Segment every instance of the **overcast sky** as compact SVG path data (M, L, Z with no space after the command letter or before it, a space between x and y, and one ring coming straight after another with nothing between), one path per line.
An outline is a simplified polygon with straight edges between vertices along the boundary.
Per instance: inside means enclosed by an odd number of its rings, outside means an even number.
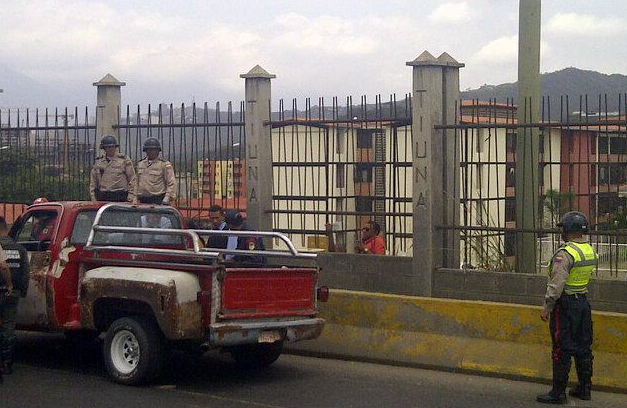
M239 100L243 97L243 80L238 77L258 63L278 77L273 83L273 96L277 98L361 95L404 93L410 90L410 68L404 65L426 49L436 56L445 51L466 65L461 74L461 88L515 81L517 65L518 0L467 0L463 1L409 0L167 0L97 0L0 0L0 65L39 82L67 90L60 98L62 103L91 104L95 93L91 83L109 72L127 84L123 91L124 102L189 102ZM544 0L543 5L543 45L542 72L552 71L571 66L608 73L627 73L627 0ZM15 97L6 78L0 77L0 87L6 91L0 95L0 106L10 106Z

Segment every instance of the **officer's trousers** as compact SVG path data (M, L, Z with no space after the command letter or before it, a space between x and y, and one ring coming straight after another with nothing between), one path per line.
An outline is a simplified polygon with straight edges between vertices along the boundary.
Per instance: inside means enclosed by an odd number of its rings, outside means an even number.
M161 205L165 197L165 193L161 194L152 196L139 196L138 199L140 203L149 204L156 204Z
M586 295L571 295L563 294L557 302L551 315L550 326L552 341L552 356L554 367L565 374L566 380L570 369L572 356L574 357L580 382L589 383L592 372L592 350L591 350L593 334L591 314L591 309Z
M2 301L0 303L0 364L12 365L13 359L13 352L15 337L15 333L17 309L20 297L18 292L15 290L12 296L4 296Z
M112 202L126 202L128 199L128 191L105 191L95 190L95 194L97 201Z

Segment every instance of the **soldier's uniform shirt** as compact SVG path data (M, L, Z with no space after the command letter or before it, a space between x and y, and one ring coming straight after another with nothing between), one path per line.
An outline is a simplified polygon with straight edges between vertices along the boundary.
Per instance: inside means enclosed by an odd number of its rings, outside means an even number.
M131 201L135 198L137 181L135 170L132 162L129 157L121 154L117 154L112 157L102 156L97 158L91 172L90 183L90 193L92 201L96 201L96 190L103 192L128 192L128 200Z
M170 204L176 199L176 183L175 176L172 164L158 156L155 160L150 160L146 157L138 163L137 167L138 177L138 186L137 195L140 197L150 197L164 195L163 203Z

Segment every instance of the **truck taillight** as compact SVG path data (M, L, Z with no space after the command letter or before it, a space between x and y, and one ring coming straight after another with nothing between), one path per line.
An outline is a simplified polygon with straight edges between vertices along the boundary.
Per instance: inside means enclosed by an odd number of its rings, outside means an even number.
M329 288L326 286L322 286L317 289L317 300L321 302L327 302L329 298Z

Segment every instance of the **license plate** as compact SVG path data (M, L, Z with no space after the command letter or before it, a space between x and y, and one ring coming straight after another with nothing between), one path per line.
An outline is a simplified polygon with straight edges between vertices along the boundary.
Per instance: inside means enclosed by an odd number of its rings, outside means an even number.
M273 343L282 339L280 332L276 331L265 331L260 334L258 341L260 343Z

